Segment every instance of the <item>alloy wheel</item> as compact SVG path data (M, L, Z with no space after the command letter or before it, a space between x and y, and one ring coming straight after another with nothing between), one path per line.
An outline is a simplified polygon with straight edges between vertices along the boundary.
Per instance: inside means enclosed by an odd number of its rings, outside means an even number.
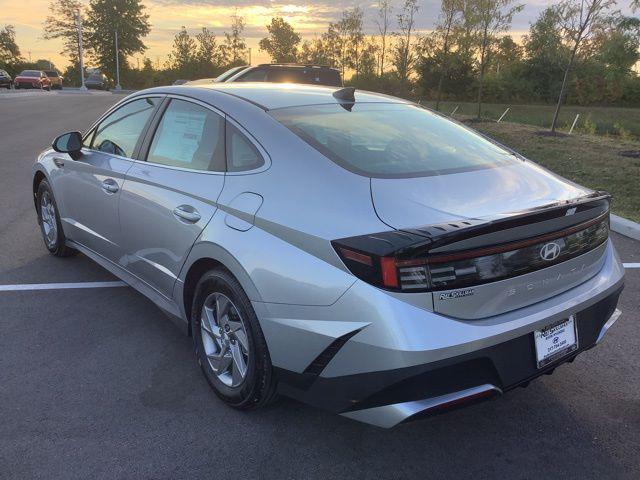
M242 317L233 302L224 294L216 292L209 295L205 300L201 314L201 332L203 348L210 366L219 380L229 387L235 388L242 384L246 377L250 351L247 334Z
M50 195L46 190L42 195L41 198L40 206L42 230L45 242L49 248L54 248L56 244L58 236L57 233L57 225L55 208Z

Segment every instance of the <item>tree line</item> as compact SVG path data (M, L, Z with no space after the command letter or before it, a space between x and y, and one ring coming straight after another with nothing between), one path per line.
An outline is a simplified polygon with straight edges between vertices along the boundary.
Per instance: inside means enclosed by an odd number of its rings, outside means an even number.
M634 68L640 59L640 19L623 15L617 8L616 0L563 0L541 12L522 39L517 40L508 34L513 18L524 7L515 0L441 0L439 15L431 32L417 32L416 22L421 12L418 0L377 0L376 8L367 16L360 6L347 9L321 33L310 39L303 39L291 24L280 17L274 17L266 27L266 36L260 40L259 47L276 63L293 62L328 65L339 69L349 85L417 99L435 100L437 109L444 100L477 101L477 115L482 116L482 102L557 103L559 109L562 103L640 105L640 80ZM133 66L131 60L134 55L144 55L146 48L143 40L150 30L149 19L140 0L91 0L87 7L78 0L52 0L43 29L43 37L63 39L63 52L70 64L65 76L70 79L79 78L76 15L83 19L83 38L89 65L97 67L112 78L115 73L115 35L118 31L122 85L134 88L170 83L177 78L191 79L216 76L228 68L249 63L244 18L237 13L232 16L228 31L219 39L207 27L192 35L185 26L175 35L168 59L161 64L145 57L141 65ZM7 25L0 33L0 65L18 65L21 58L12 27ZM638 5L635 0L630 4L634 13Z

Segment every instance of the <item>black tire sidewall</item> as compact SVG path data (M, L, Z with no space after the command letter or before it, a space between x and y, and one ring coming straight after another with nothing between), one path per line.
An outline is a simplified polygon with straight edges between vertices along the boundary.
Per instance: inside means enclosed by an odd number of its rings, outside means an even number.
M240 409L249 409L259 405L266 396L271 385L272 369L267 347L257 317L249 300L239 283L230 273L223 269L214 269L203 276L197 285L192 306L191 323L195 352L200 366L208 382L218 397L231 406ZM234 304L240 313L247 335L250 351L245 379L242 384L234 388L225 385L217 376L209 364L204 352L200 327L200 315L205 299L214 292L219 292L227 296Z
M36 197L37 199L37 209L38 221L45 246L51 254L58 255L62 254L65 249L65 237L62 228L58 207L51 188L47 180L42 180L39 184ZM46 242L42 228L41 203L41 198L45 191L49 193L50 198L55 208L55 215L57 231L57 237L55 246L51 247Z

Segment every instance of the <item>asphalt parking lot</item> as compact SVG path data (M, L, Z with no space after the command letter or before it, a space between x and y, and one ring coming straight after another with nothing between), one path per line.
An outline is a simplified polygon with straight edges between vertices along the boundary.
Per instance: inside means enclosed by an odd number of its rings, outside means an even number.
M361 424L285 399L262 411L242 413L226 408L212 393L194 361L191 339L183 336L152 303L128 287L0 291L0 479L147 478L463 478L640 478L640 268L630 269L619 307L624 312L603 343L578 357L574 363L498 399L387 431ZM2 94L0 101L0 285L109 281L115 278L82 255L62 260L49 256L41 240L31 196L31 168L36 156L58 133L81 129L122 96L105 93L87 94L35 92L29 95ZM623 262L640 263L640 243L612 234Z

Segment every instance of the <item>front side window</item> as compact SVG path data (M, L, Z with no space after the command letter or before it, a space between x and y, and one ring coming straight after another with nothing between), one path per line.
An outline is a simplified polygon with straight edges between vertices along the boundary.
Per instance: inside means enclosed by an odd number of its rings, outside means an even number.
M356 103L349 108L336 104L275 109L269 112L273 117L327 157L350 171L372 177L395 178L440 175L490 168L514 163L518 161L513 154L463 126L421 107L408 104L382 103Z
M148 153L147 161L164 165L200 170L219 171L224 171L225 165L225 119L214 112L201 106L186 101L173 99L167 108L157 129Z
M238 77L237 81L242 82L264 82L266 77L267 73L265 69L255 69L247 72L239 78Z
M92 148L99 151L120 156L131 158L133 155L135 147L145 126L156 106L160 102L161 98L145 98L130 102L119 108L104 119L98 126L95 133L92 144Z

